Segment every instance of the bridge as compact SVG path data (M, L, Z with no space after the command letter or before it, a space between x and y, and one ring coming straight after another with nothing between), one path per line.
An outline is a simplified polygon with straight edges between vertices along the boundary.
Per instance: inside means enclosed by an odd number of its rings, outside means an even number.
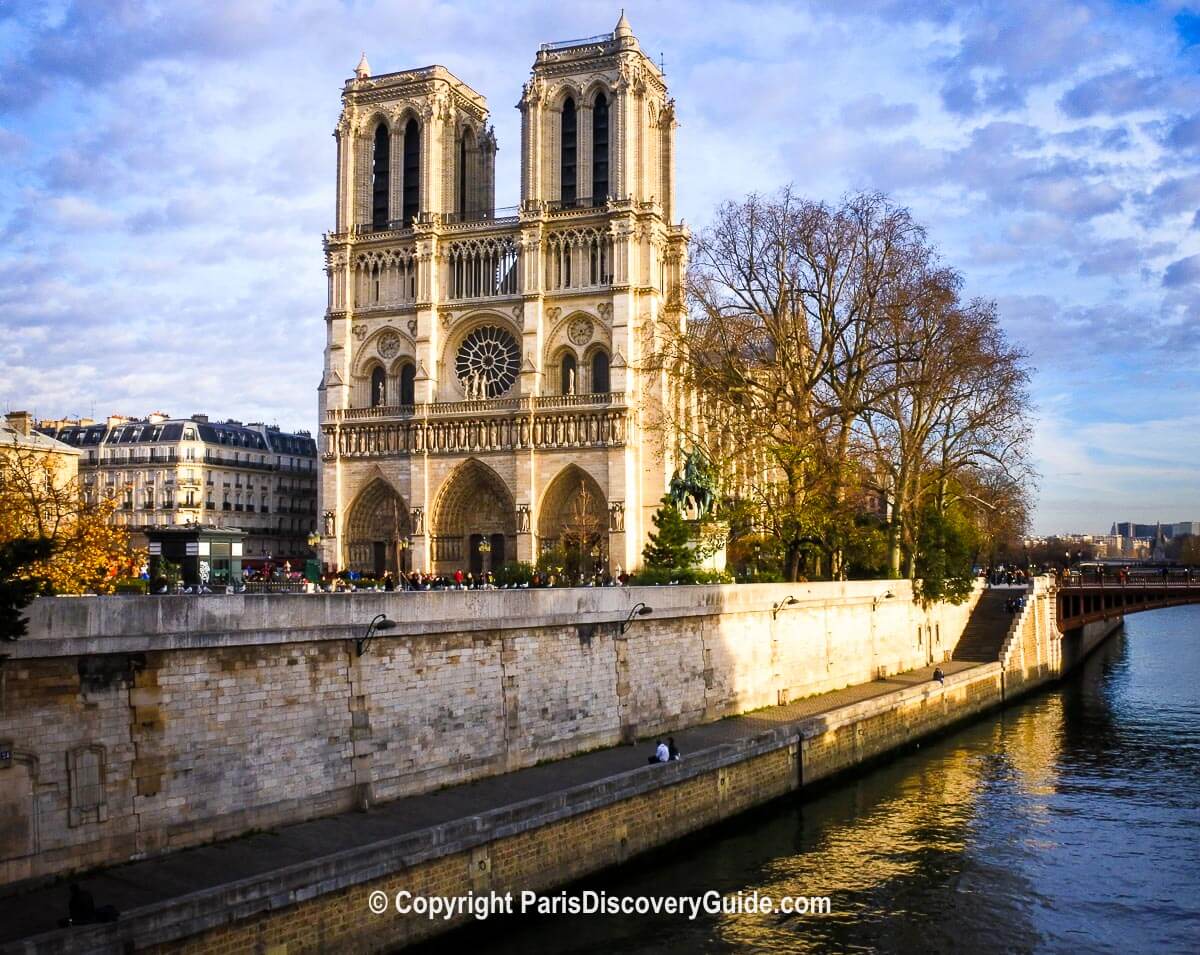
M1200 603L1200 579L1189 570L1165 570L1160 574L1140 574L1095 572L1062 576L1056 592L1056 612L1059 629L1064 632L1093 622L1137 612L1191 603Z

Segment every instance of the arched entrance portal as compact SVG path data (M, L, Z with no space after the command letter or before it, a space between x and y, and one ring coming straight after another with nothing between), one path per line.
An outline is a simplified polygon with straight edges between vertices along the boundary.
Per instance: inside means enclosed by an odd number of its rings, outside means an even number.
M387 573L403 573L409 570L409 540L411 532L409 510L403 498L383 479L377 478L361 491L349 512L346 528L346 561L348 570L381 576Z
M606 499L597 482L577 465L569 465L554 478L543 496L537 527L540 553L557 550L563 558L567 571L573 575L579 573L590 574L607 565L608 524Z
M434 511L432 526L432 544L434 572L447 573L460 569L477 574L498 568L503 562L516 558L516 520L515 507L511 494L501 478L491 468L472 458L459 466L445 482Z

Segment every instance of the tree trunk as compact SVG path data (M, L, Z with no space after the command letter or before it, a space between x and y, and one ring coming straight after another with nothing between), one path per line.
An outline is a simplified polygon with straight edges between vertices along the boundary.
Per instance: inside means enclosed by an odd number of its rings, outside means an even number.
M789 541L786 558L786 570L785 575L788 582L798 582L800 574L800 563L801 555L800 542L797 540Z

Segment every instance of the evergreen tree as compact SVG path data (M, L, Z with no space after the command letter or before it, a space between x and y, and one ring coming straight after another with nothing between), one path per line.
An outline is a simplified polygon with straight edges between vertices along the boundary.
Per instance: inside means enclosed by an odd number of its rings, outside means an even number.
M0 543L0 639L13 641L27 633L27 621L22 615L22 611L44 587L44 581L30 573L32 565L49 558L53 552L52 541L46 538L23 538Z
M660 507L652 518L656 531L652 533L643 553L647 567L684 571L690 569L695 563L694 550L689 546L690 534L679 509L669 496L663 496Z

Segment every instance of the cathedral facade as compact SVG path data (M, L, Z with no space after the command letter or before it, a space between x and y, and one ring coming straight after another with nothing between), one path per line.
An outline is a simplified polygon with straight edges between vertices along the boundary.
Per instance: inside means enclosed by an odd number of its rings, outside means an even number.
M546 550L577 551L590 566L636 568L674 463L655 421L666 387L661 375L639 367L661 319L683 320L680 287L686 263L687 229L674 222L674 106L659 68L645 55L623 14L612 34L542 45L521 96L521 205L512 209L494 208L496 144L485 99L440 65L373 76L365 56L343 90L343 109L335 134L338 148L336 225L325 241L329 290L324 373L320 384L322 560L330 568L366 572L488 570L512 560L533 562Z

